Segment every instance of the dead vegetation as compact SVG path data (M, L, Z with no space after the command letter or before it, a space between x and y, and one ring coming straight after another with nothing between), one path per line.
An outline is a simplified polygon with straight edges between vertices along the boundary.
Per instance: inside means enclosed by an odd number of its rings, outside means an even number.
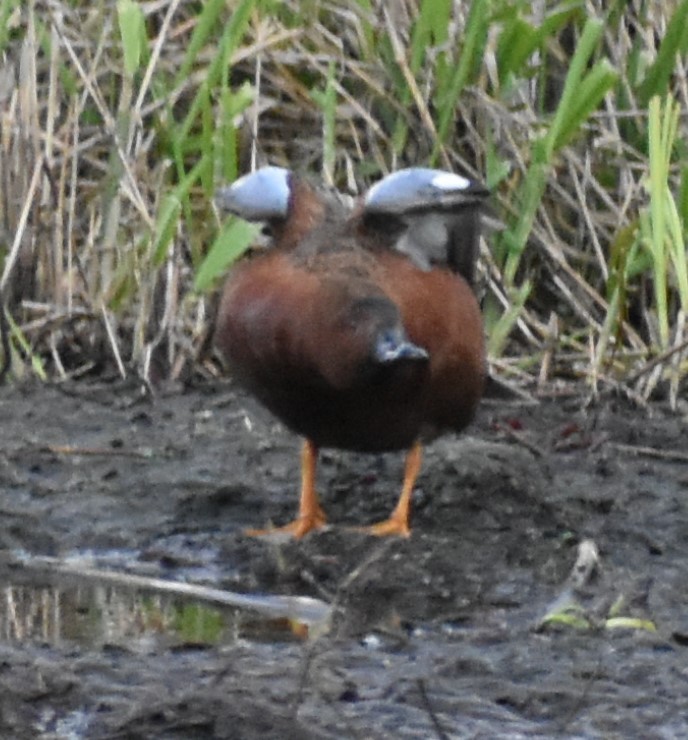
M0 226L0 282L11 349L2 351L14 379L33 375L56 380L94 373L134 375L153 381L211 371L199 358L213 313L212 288L238 247L212 207L212 190L258 162L286 165L354 193L391 168L412 164L431 164L484 178L494 193L482 265L484 310L493 371L528 389L584 380L593 390L620 386L640 399L668 391L675 403L686 371L688 287L684 238L688 207L685 50L688 45L688 2L607 4L600 1L551 4L490 1L412 0L391 4L368 0L270 2L261 0L75 2L0 0Z

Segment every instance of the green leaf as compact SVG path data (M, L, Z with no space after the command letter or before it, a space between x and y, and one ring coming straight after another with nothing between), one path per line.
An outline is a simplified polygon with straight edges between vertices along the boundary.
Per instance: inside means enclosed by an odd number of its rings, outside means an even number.
M619 75L607 59L603 59L595 65L578 86L578 93L570 102L567 115L562 121L556 137L552 143L554 150L559 150L568 143L577 134L592 112L597 109L606 94L616 83Z
M507 178L513 165L510 161L499 156L494 142L494 138L491 132L487 132L487 136L486 157L485 161L486 167L486 185L489 190L495 189L500 182Z
M153 258L154 264L158 265L162 263L167 253L168 246L171 242L176 229L181 209L181 202L176 192L172 191L164 196L161 206L157 215L155 227L155 235L153 243Z
M524 77L526 76L523 66L524 62L529 58L538 47L537 35L533 26L521 18L515 18L510 22L504 24L497 46L497 60L500 80L503 85L508 76L512 74Z
M22 17L20 11L21 5L20 0L3 0L0 4L0 52L4 52L9 40L12 27L18 25L19 21L17 19Z
M191 643L214 644L219 641L224 627L224 620L221 612L217 609L202 604L190 603L175 607L174 612L173 627L184 640Z
M416 76L422 67L429 47L442 45L446 41L451 18L452 4L450 0L422 0L419 15L414 25L411 37L410 69Z
M550 11L539 26L534 26L519 15L520 9L509 2L500 18L502 28L497 45L497 59L500 82L503 86L510 76L525 78L531 75L527 66L532 55L539 49L544 48L548 40L552 39L570 20L574 15L579 13L583 3L576 2L566 4Z
M142 9L134 0L117 0L117 13L124 58L125 68L126 73L131 77L138 71L147 40L145 30L145 21Z
M218 82L220 75L227 70L232 55L244 35L253 10L258 0L241 0L234 9L229 22L225 27L220 42L209 40L217 33L220 14L227 5L226 0L210 0L203 5L203 10L197 21L193 34L173 87L181 86L190 73L200 52L210 43L217 51L216 55L207 70L204 85L211 88Z
M30 358L31 364L33 371L42 382L47 382L48 376L41 358L37 353L33 352L30 344L21 329L16 323L9 312L6 312L6 318L8 322L12 339L18 344L25 356Z
M246 80L237 90L226 89L222 91L220 101L222 113L220 123L215 132L213 146L216 159L216 176L218 180L231 182L236 179L238 172L237 150L238 148L237 131L235 127L235 118L246 110L253 101L255 96L255 88ZM211 190L207 194L211 196Z
M640 618L618 616L620 617L612 617L606 620L604 625L606 629L622 629L639 630L656 633L657 629L655 624L652 620Z
M684 163L681 165L680 178L680 184L678 205L679 215L682 223L688 225L688 164Z
M213 285L225 272L228 266L240 256L253 242L260 231L260 226L232 217L225 225L218 235L198 269L194 283L194 289L198 292L207 292Z

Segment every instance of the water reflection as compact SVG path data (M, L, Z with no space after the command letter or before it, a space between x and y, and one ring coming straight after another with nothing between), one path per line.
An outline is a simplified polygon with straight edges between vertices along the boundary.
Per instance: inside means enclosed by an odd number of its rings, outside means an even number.
M94 649L106 646L119 646L129 650L146 652L165 648L197 645L202 646L229 644L241 639L255 641L279 641L300 639L308 629L287 618L262 617L247 610L213 606L190 599L132 589L92 583L25 583L4 585L0 602L0 634L5 643L41 643L56 647L76 645Z

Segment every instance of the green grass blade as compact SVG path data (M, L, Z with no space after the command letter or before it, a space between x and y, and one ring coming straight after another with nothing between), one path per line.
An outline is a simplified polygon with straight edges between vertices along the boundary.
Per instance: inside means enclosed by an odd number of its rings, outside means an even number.
M198 118L207 102L210 91L214 89L227 73L228 63L242 35L245 31L250 15L250 11L257 0L245 0L240 4L244 10L241 14L238 8L232 17L232 21L224 31L217 45L218 51L206 71L205 77L189 107L187 114L177 130L176 138L180 143L186 141L197 122Z
M218 23L221 14L227 6L226 0L209 0L202 5L202 11L198 18L183 60L174 83L174 87L180 86L190 73L200 52L217 33ZM257 0L241 0L235 8L224 34L234 42L230 45L234 48L243 33Z
M496 323L490 328L487 351L489 357L499 357L503 353L507 340L521 313L532 288L530 281L527 281L509 294L510 302L509 307L502 315Z
M431 163L436 162L442 144L446 141L454 119L457 102L469 79L471 72L482 64L482 54L486 43L489 24L491 5L490 0L473 0L464 34L463 43L457 64L453 72L438 91L435 102L439 112L437 129L438 133L438 140L435 145L431 159Z
M688 54L688 0L682 0L676 8L667 26L666 31L658 49L656 59L647 71L643 81L638 90L638 98L640 105L647 105L651 97L666 94L670 78L674 74L676 66L676 56Z
M668 187L665 194L665 200L667 211L665 215L665 221L671 245L671 253L672 263L674 268L681 306L684 312L688 312L688 268L683 226L674 200Z
M501 250L506 259L504 267L504 277L507 285L512 286L529 235L531 231L536 213L546 187L549 169L547 165L540 161L534 161L529 168L520 191L518 211L519 215L514 226L503 233L501 241ZM538 157L537 152L534 152L534 159Z
M163 199L156 220L152 246L153 264L161 265L168 253L168 249L177 228L179 215L183 203L187 200L190 189L199 179L201 171L210 164L206 158L202 158L189 172Z
M581 128L592 112L596 110L606 94L614 87L618 79L618 73L608 60L604 59L597 63L593 68L577 86L577 94L568 103L566 114L558 123L557 134L552 143L553 150L557 151L570 142L573 137L580 132Z
M311 90L311 96L322 111L323 119L323 169L326 181L331 184L334 182L334 172L336 160L336 122L337 94L335 72L335 61L329 62L325 91L315 89Z
M648 123L648 141L650 174L649 183L650 204L649 215L641 217L642 233L645 244L652 256L654 281L653 281L660 341L662 348L666 348L669 342L668 287L668 269L671 251L671 237L667 227L666 217L669 210L667 198L671 199L668 188L670 161L678 123L678 107L669 97L663 109L659 96L650 99Z
M37 353L33 351L30 345L21 329L14 320L8 311L6 316L9 326L11 337L21 349L22 353L30 359L32 369L36 376L44 383L49 379L43 362L41 358Z
M545 139L546 145L546 158L549 162L553 153L562 142L567 141L577 129L581 122L577 118L574 125L570 120L572 113L583 104L579 100L581 84L586 77L586 71L604 28L603 22L598 19L591 18L586 21L582 34L572 58L566 77L562 94L548 133Z

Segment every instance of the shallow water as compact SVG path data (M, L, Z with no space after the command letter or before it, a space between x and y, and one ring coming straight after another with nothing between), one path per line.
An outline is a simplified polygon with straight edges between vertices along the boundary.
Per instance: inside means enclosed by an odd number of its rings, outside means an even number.
M73 583L28 583L22 578L20 583L4 581L0 603L0 639L7 645L33 644L61 648L77 647L91 649L118 646L134 652L148 652L187 646L230 645L240 640L263 641L279 641L298 639L297 626L286 619L269 619L237 609L215 607L193 600L143 592L133 589L88 583L77 585Z
M80 648L94 650L117 647L136 652L148 652L194 646L203 647L230 645L239 641L266 642L295 641L307 637L310 625L326 620L329 611L326 604L312 599L281 596L241 594L220 590L211 586L132 575L111 570L113 562L123 562L123 552L108 552L99 559L100 567L95 569L92 555L73 554L62 560L43 557L32 558L24 552L5 559L0 566L0 641L9 645L31 644L59 648ZM101 566L107 561L108 570Z

